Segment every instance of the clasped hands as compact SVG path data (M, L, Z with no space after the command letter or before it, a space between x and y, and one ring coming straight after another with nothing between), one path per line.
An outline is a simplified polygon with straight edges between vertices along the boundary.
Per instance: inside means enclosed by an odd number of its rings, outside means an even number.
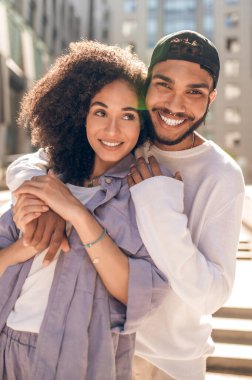
M25 182L13 193L17 200L13 208L14 221L16 225L23 233L23 244L27 246L33 246L38 253L48 248L44 261L48 263L52 261L60 247L65 253L70 249L69 244L65 233L66 221L71 213L71 208L80 203L71 193L65 184L63 184L54 174L50 173L46 175L35 177Z
M65 232L66 222L70 217L75 206L80 206L79 200L74 197L66 185L61 182L53 173L49 172L49 174L36 177L24 182L14 193L17 201L13 207L14 221L16 225L23 233L23 243L27 246L33 246L38 253L48 248L44 261L49 264L53 259L60 247L66 253L70 248ZM127 179L129 188L149 178L162 175L159 164L152 155L149 159L149 165L147 165L143 157L138 158L136 164L131 166ZM174 178L181 180L180 174L177 172Z

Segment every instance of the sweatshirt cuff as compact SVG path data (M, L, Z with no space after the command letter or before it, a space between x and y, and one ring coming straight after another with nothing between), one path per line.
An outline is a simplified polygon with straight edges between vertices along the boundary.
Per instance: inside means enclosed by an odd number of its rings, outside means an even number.
M182 213L184 209L184 183L174 178L163 176L154 176L135 185L130 188L131 195L135 206L139 207L144 207L148 204L159 204L165 200L165 204L172 209Z

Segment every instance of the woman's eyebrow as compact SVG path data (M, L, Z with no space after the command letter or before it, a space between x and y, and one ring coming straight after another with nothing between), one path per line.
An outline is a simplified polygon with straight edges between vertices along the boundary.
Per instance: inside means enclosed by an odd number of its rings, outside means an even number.
M101 106L105 108L107 108L109 107L105 104L101 102L97 101L96 101L92 103L91 103L90 107L98 105L99 106Z
M132 107L125 107L121 109L124 111L131 111L138 112L138 110L136 108Z

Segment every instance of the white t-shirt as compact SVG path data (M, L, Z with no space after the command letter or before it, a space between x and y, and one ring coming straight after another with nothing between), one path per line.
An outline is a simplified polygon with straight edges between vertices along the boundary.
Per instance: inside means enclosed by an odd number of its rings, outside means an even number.
M25 281L20 294L13 309L10 314L6 322L7 326L15 330L32 332L34 333L38 333L46 310L49 295L53 280L56 264L61 250L58 251L53 261L47 266L43 266L43 260L47 251L47 249L35 256L29 273ZM74 196L80 200L84 205L88 202L100 188L100 186L90 188L74 186L69 184L68 186ZM67 230L70 231L70 228L69 224Z
M153 155L174 174L179 170L184 182L161 176L148 179L131 188L132 197L136 208L137 222L140 234L149 253L158 267L166 274L171 286L165 301L154 315L144 322L137 333L136 352L178 380L204 380L205 357L213 351L213 343L210 338L211 330L211 314L221 307L230 295L234 279L236 255L244 194L244 184L240 168L224 151L211 141L207 141L201 145L188 150L178 151L164 151L148 144L138 150L137 155Z

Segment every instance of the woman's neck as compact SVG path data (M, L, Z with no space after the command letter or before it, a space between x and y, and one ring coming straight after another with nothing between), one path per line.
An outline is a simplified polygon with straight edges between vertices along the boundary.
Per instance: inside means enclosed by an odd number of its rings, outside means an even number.
M95 157L94 164L94 166L92 172L90 176L90 179L97 178L104 174L106 172L114 166L117 164L114 162L107 162L103 161L99 158Z

